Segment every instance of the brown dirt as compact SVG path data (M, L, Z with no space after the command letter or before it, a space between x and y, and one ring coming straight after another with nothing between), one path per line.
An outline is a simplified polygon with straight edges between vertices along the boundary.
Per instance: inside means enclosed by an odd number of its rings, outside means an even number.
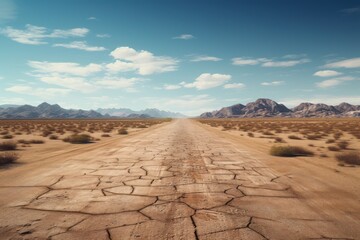
M254 141L204 125L192 120L175 120L169 123L156 126L128 136L114 137L95 144L59 149L54 142L52 147L39 146L40 150L25 154L22 163L0 170L0 239L200 239L360 239L360 233L360 172L359 168L340 168L335 164L318 163L305 158L280 158L269 156L260 142Z

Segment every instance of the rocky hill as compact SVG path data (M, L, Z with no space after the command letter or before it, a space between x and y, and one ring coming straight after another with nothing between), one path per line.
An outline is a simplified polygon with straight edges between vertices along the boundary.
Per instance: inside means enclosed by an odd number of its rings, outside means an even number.
M360 117L360 105L352 105L348 103L342 103L338 105L334 106L324 104L320 103L319 104L309 103L303 103L291 109L287 108L285 105L281 104L269 99L264 99L262 98L255 101L256 102L251 102L245 105L239 104L223 108L219 110L211 112L206 112L200 115L201 118L238 118L283 117L300 117L298 118L307 117Z
M4 108L0 109L0 119L29 119L46 118L51 119L60 118L58 119L65 118L102 118L107 117L92 110L88 111L84 110L64 109L57 104L51 105L45 102L35 107L30 105L24 105L16 107L12 107Z

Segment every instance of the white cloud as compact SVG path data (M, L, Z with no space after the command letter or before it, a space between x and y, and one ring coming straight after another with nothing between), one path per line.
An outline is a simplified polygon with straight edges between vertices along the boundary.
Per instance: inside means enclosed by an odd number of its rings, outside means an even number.
M224 84L231 79L231 75L220 74L216 74L204 73L197 77L193 83L181 83L187 88L196 88L200 90L202 90L212 88L223 85Z
M252 65L257 65L261 64L261 66L266 67L291 67L300 64L306 63L310 61L310 60L305 58L301 59L294 60L280 61L275 61L271 59L263 58L258 58L254 59L248 58L241 58L237 57L239 58L233 58L232 60L232 64L235 65L241 66ZM298 56L296 55L287 55L283 57L286 58L293 58Z
M65 44L53 44L54 47L62 47L72 49L76 49L88 51L102 51L106 50L106 48L97 46L89 46L86 41L73 41L73 42Z
M237 89L244 88L245 86L245 84L241 83L233 83L231 84L225 84L224 87L226 89Z
M196 56L191 59L190 61L193 62L208 61L221 61L222 59L217 57L202 55L198 56Z
M349 8L343 9L340 11L346 14L349 14L360 13L360 8L358 7L353 7L355 8Z
M112 36L108 34L96 34L96 37L101 38L109 38Z
M274 81L270 82L262 82L261 85L266 86L276 86L280 85L284 83L284 81Z
M353 59L348 59L331 63L325 65L324 67L333 68L359 68L360 66L360 58L351 58Z
M22 85L15 85L11 87L4 89L7 91L16 93L20 94L24 94L28 95L35 96L43 98L50 98L59 96L63 96L69 93L72 90L60 88L34 88L30 86Z
M232 60L232 64L235 65L243 66L244 65L255 65L259 64L263 62L270 61L269 59L263 58L252 59L248 58L233 58Z
M7 28L0 29L0 33L8 37L14 41L24 44L37 45L44 44L48 43L43 39L50 38L58 38L79 37L83 37L90 31L86 28L76 28L64 30L56 29L50 32L44 27L35 26L30 24L25 25L25 30L17 29L8 26Z
M86 76L102 71L102 66L98 64L91 63L85 66L79 66L81 65L77 63L67 62L50 62L32 61L28 61L28 65L34 69L33 71L34 73L59 74L66 74L80 76Z
M297 59L304 58L308 55L304 54L289 54L285 55L281 58L288 59Z
M118 72L135 71L141 75L148 75L156 73L168 72L177 70L178 60L170 57L164 56L156 56L152 53L144 50L138 51L132 48L128 47L121 47L114 49L110 54L116 61L113 63L107 64L106 66L109 71L114 73Z
M97 18L92 16L87 19L88 20L96 20Z
M0 76L0 80L3 80L4 78Z
M84 78L91 75L102 71L102 66L97 64L93 64L93 63L83 66L77 63L65 62L47 62L33 61L29 61L28 65L33 68L30 75L36 77L41 81L46 83L63 87L70 89L75 90L86 93L96 91L96 86L95 86Z
M112 89L132 89L136 83L137 83L143 80L139 78L104 78L104 79L94 82L98 85L105 88Z
M194 38L194 36L190 34L184 34L180 35L172 38L174 39L189 40Z
M268 61L262 64L263 67L291 67L300 64L306 63L310 61L309 59L299 59L301 60L297 60L281 61Z
M314 76L323 77L333 77L338 76L343 74L340 72L335 71L331 70L321 70L323 71L318 71L313 74Z
M165 84L163 88L163 89L168 90L176 90L181 88L183 86L179 85L171 85Z
M16 16L16 8L15 4L13 0L1 0L0 3L0 22L3 20L10 20L15 18Z
M327 88L339 85L343 83L345 81L351 81L356 79L352 77L344 76L346 77L342 77L334 78L326 80L316 83L317 86L321 88Z

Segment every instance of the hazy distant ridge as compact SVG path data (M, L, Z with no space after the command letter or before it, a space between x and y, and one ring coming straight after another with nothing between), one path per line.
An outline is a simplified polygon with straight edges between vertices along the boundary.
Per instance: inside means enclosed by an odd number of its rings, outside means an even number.
M316 104L312 103L303 103L291 109L270 99L261 98L253 102L251 102L245 105L239 104L234 105L210 112L206 112L200 115L201 118L245 118L268 117L297 117L301 118L310 117L360 117L360 105L352 105L348 103L342 103L336 106L328 105L320 103Z
M160 110L155 108L136 111L126 108L118 108L120 109L112 108L100 108L96 110L96 111L102 114L107 114L111 116L120 117L126 117L132 114L134 114L143 115L143 114L156 118L181 118L186 117L186 116L180 113Z

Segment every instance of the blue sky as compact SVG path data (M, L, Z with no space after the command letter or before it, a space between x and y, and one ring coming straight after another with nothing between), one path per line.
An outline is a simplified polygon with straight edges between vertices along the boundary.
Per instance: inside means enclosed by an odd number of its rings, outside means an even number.
M337 104L345 101L354 104L360 104L360 1L320 1L262 1L258 0L238 1L142 0L115 1L55 0L51 1L39 0L0 0L0 104L29 104L36 105L42 102L57 103L64 107L90 109L113 107L126 107L134 109L155 108L180 112L193 115L238 103L246 103L261 97L275 100L291 107L303 102L318 102Z

